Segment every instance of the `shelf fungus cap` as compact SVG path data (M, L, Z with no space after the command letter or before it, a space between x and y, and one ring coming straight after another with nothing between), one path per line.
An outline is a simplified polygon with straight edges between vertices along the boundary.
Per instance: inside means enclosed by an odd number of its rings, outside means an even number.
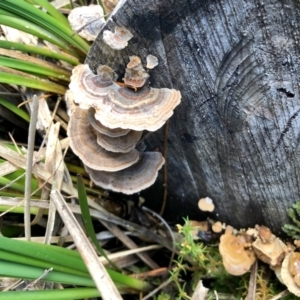
M128 134L130 130L131 129L126 129L118 128L112 129L104 126L102 123L95 119L95 109L92 107L90 107L87 112L89 121L93 128L98 132L104 135L106 135L113 138L118 137L120 137Z
M207 197L205 198L201 198L198 203L198 206L200 210L205 211L212 212L215 208L215 207L211 198Z
M151 55L147 55L146 60L147 63L146 68L148 69L152 69L158 65L158 61L157 57L154 56L150 54Z
M104 30L103 34L103 38L104 42L108 45L113 49L118 50L124 49L128 44L128 42L133 36L130 31L123 27L117 26L115 27L115 31L114 33L108 30Z
M127 153L116 153L110 152L98 145L96 132L92 126L91 126L87 116L87 111L79 108L76 108L71 115L68 127L67 133L70 139L70 146L75 154L78 155L85 165L95 170L101 170L111 172L118 171L128 167L137 162L139 158L139 152L134 149Z
M277 237L276 237L269 242L265 242L259 237L252 243L252 247L258 258L264 262L272 266L275 266L280 265L285 256L287 252L287 248L285 244Z
M74 95L74 102L79 104L80 108L84 109L88 109L90 107L95 107L95 109L102 107L103 97L109 94L113 94L114 90L118 88L117 84L113 82L115 75L114 71L109 67L105 65L99 67L97 71L98 74L96 75L92 72L87 64L82 64L84 65L79 65L73 68L71 79L71 82L69 86Z
M253 250L246 250L244 246L246 242L243 236L234 236L230 231L226 230L224 234L220 238L219 251L222 257L224 267L228 273L232 275L239 276L244 274L249 271L252 265L256 259Z
M136 144L140 139L142 136L143 131L136 131L130 130L127 134L119 137L110 137L99 132L95 133L97 134L97 143L102 147L108 151L115 152L126 153L130 151L135 148Z
M155 131L164 125L165 122L171 117L176 106L180 103L181 95L179 91L165 88L159 89L144 87L136 91L128 88L118 87L113 94L109 94L103 98L103 104L101 108L96 109L95 118L101 122L105 126L111 128L120 128L129 129L137 131L141 131L146 130L151 131Z
M72 9L68 17L68 19L72 29L78 33L82 37L89 41L94 41L99 33L105 22L103 8L99 5L92 5L88 6L83 6Z
M123 80L125 84L134 88L139 88L145 85L145 84L149 77L149 75L145 70L142 65L141 60L138 56L130 56L130 61L127 65L127 66Z
M92 181L97 185L105 189L108 189L116 192L120 192L126 194L133 194L138 192L152 185L155 181L157 177L159 169L161 168L164 163L164 159L160 152L146 152L144 153L140 153L140 157L138 161L134 164L127 168L117 172L108 172L96 171L86 166L85 165L86 170L89 174Z
M282 263L281 272L281 276L283 284L285 284L288 290L295 295L299 297L300 295L300 253L294 252L287 254L286 256Z

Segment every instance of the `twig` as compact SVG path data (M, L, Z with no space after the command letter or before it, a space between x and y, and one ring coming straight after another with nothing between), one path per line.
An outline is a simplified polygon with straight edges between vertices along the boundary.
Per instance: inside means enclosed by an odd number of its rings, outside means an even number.
M140 225L127 221L116 216L110 213L94 209L90 209L90 213L92 217L112 223L123 227L128 229L128 230L136 232L140 235L148 238L167 248L172 251L173 246L170 241L166 239L146 228ZM0 205L13 205L18 203L22 199L18 198L0 197ZM49 202L40 200L31 200L32 207L44 208L47 209L49 208ZM79 205L72 204L68 204L68 206L73 213L77 214L81 214L81 211ZM70 188L61 189L67 193L72 192ZM92 204L90 206L93 204L92 201L88 201ZM0 145L0 151L1 149L1 143ZM174 250L177 252L177 249Z
M151 216L158 218L164 225L168 231L170 235L172 243L172 251L169 263L168 269L170 270L171 268L172 263L174 258L175 252L175 238L173 232L168 224L160 215L148 208L144 206L143 205L142 209L151 214L153 215Z
M167 120L166 124L165 122L164 135L164 140L163 151L163 155L165 160L164 169L164 186L163 201L161 209L159 214L162 215L163 215L165 208L167 200L168 181L167 166L167 152L168 136L169 124L169 120Z
M96 253L82 229L79 225L71 211L62 196L57 190L53 190L50 196L56 207L56 208L68 229L73 238L77 248L89 271L95 283L97 288L101 294L104 300L117 300L122 298L114 284L103 265L99 261Z
M32 111L31 115L29 129L28 144L27 155L26 166L25 189L25 193L24 200L25 198L24 207L24 218L25 234L26 240L30 241L31 234L30 215L30 206L31 184L32 173L33 161L33 156L35 137L39 103L38 97L34 94L33 99Z
M125 234L124 233L124 232L115 225L108 222L102 220L101 223L111 232L120 240L130 249L134 249L138 248L138 247L135 242ZM155 269L159 268L159 266L152 260L148 254L144 253L136 253L139 258L147 264L150 268Z
M168 279L159 286L144 297L140 300L146 300L153 296L154 295L163 288L165 287L172 282L170 279Z
M22 154L15 140L10 132L8 132L8 134L17 151L19 154Z
M257 270L258 266L257 259L253 265L252 264L251 271L250 279L249 281L248 294L246 299L249 300L255 300L256 288L257 274Z
M290 294L290 293L287 289L283 291L278 294L270 299L271 300L277 300L281 299L286 296Z
M22 290L25 291L31 288L35 285L37 284L37 282L41 280L50 273L53 269L54 268L50 268L50 269L45 270L43 274L28 285Z

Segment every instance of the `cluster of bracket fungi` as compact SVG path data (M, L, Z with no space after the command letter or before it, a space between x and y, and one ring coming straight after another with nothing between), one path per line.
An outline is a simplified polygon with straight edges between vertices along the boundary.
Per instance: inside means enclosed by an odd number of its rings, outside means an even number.
M300 240L295 240L294 245L290 244L286 244L279 238L274 235L268 227L257 225L253 228L239 230L239 231L228 225L223 224L219 221L214 221L209 219L208 221L190 221L191 226L194 228L193 235L195 239L203 238L203 240L218 237L220 238L219 251L222 257L223 264L227 272L232 275L240 276L248 272L257 259L258 259L269 265L274 271L280 282L284 284L290 292L300 297L300 252L296 252L300 247ZM214 210L214 205L211 199L207 197L199 199L198 206L201 211L211 212Z
M156 179L159 170L165 162L161 152L140 152L135 148L142 135L144 130L154 131L160 128L171 116L175 108L180 102L181 96L178 90L164 88L160 89L152 88L147 85L148 73L144 70L140 58L136 56L131 56L123 79L125 87L115 82L116 76L113 70L106 65L98 66L97 75L93 74L88 65L80 65L74 68L71 79L70 88L74 102L70 107L70 119L67 132L70 139L70 146L75 154L81 159L92 181L97 185L103 188L127 194L133 194L152 185Z

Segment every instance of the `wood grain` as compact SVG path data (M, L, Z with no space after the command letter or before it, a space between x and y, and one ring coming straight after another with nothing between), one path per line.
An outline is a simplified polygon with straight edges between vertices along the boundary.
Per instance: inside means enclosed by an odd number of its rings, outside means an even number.
M291 204L299 199L300 168L299 143L300 109L299 92L300 40L300 2L296 0L205 0L143 0L126 0L110 18L104 29L113 29L115 25L123 26L131 31L134 36L128 47L120 51L113 50L103 43L101 33L94 43L86 61L94 72L99 64L107 64L116 70L121 80L130 55L139 55L145 65L147 54L158 57L159 65L150 71L150 86L174 88L181 90L183 100L171 120L170 125L168 153L169 197L179 214L195 211L198 198L208 196L215 201L218 218L235 226L242 227L264 224L278 230L287 221L286 210ZM163 137L159 131L150 138L150 144L161 146Z

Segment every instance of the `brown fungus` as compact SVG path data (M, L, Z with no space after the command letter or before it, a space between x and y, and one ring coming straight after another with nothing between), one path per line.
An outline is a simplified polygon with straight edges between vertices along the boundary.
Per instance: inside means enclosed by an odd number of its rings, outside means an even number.
M100 170L112 172L127 168L139 160L139 152L134 149L127 153L114 153L106 150L97 144L97 139L96 132L92 126L91 126L87 116L87 111L79 108L76 108L71 115L68 127L67 133L70 139L70 145L75 154L78 155L85 165L95 170Z
M130 56L130 61L127 65L127 66L123 80L125 84L134 88L139 88L145 85L145 84L149 77L149 75L144 69L141 62L140 58L137 56Z
M105 22L103 8L99 5L92 5L88 6L83 6L72 9L68 17L69 22L73 30L77 32L82 37L89 41L94 41L98 35Z
M227 227L226 232L220 237L219 251L222 257L224 267L228 273L232 275L239 276L244 274L249 271L256 258L252 250L246 249L245 248L246 241L243 236L236 236L232 234L233 230Z
M130 31L123 27L117 26L115 27L115 31L114 33L108 30L104 30L103 34L103 38L104 42L108 45L113 49L118 50L124 49L128 44L128 42L133 36Z
M211 198L207 197L205 198L201 198L198 203L198 206L201 211L206 211L211 212L213 211L215 207Z
M252 246L254 251L260 260L272 266L280 265L286 254L287 250L286 246L280 239L273 235L267 227L263 226L255 226L258 230L259 234L258 238L253 242Z
M287 254L285 258L282 263L281 272L281 277L283 284L285 284L288 290L295 295L299 297L300 295L300 284L299 280L300 272L300 253L297 252L293 253L294 252Z
M117 172L107 172L97 171L90 168L86 166L86 170L89 174L92 181L97 185L105 189L108 189L117 192L121 192L125 194L133 194L138 192L152 185L155 181L157 177L159 169L161 168L164 163L164 159L160 152L147 152L143 153L140 153L140 159L136 163L125 169L121 170Z
M216 233L218 233L222 232L223 228L223 224L219 221L218 221L212 224L212 231Z

